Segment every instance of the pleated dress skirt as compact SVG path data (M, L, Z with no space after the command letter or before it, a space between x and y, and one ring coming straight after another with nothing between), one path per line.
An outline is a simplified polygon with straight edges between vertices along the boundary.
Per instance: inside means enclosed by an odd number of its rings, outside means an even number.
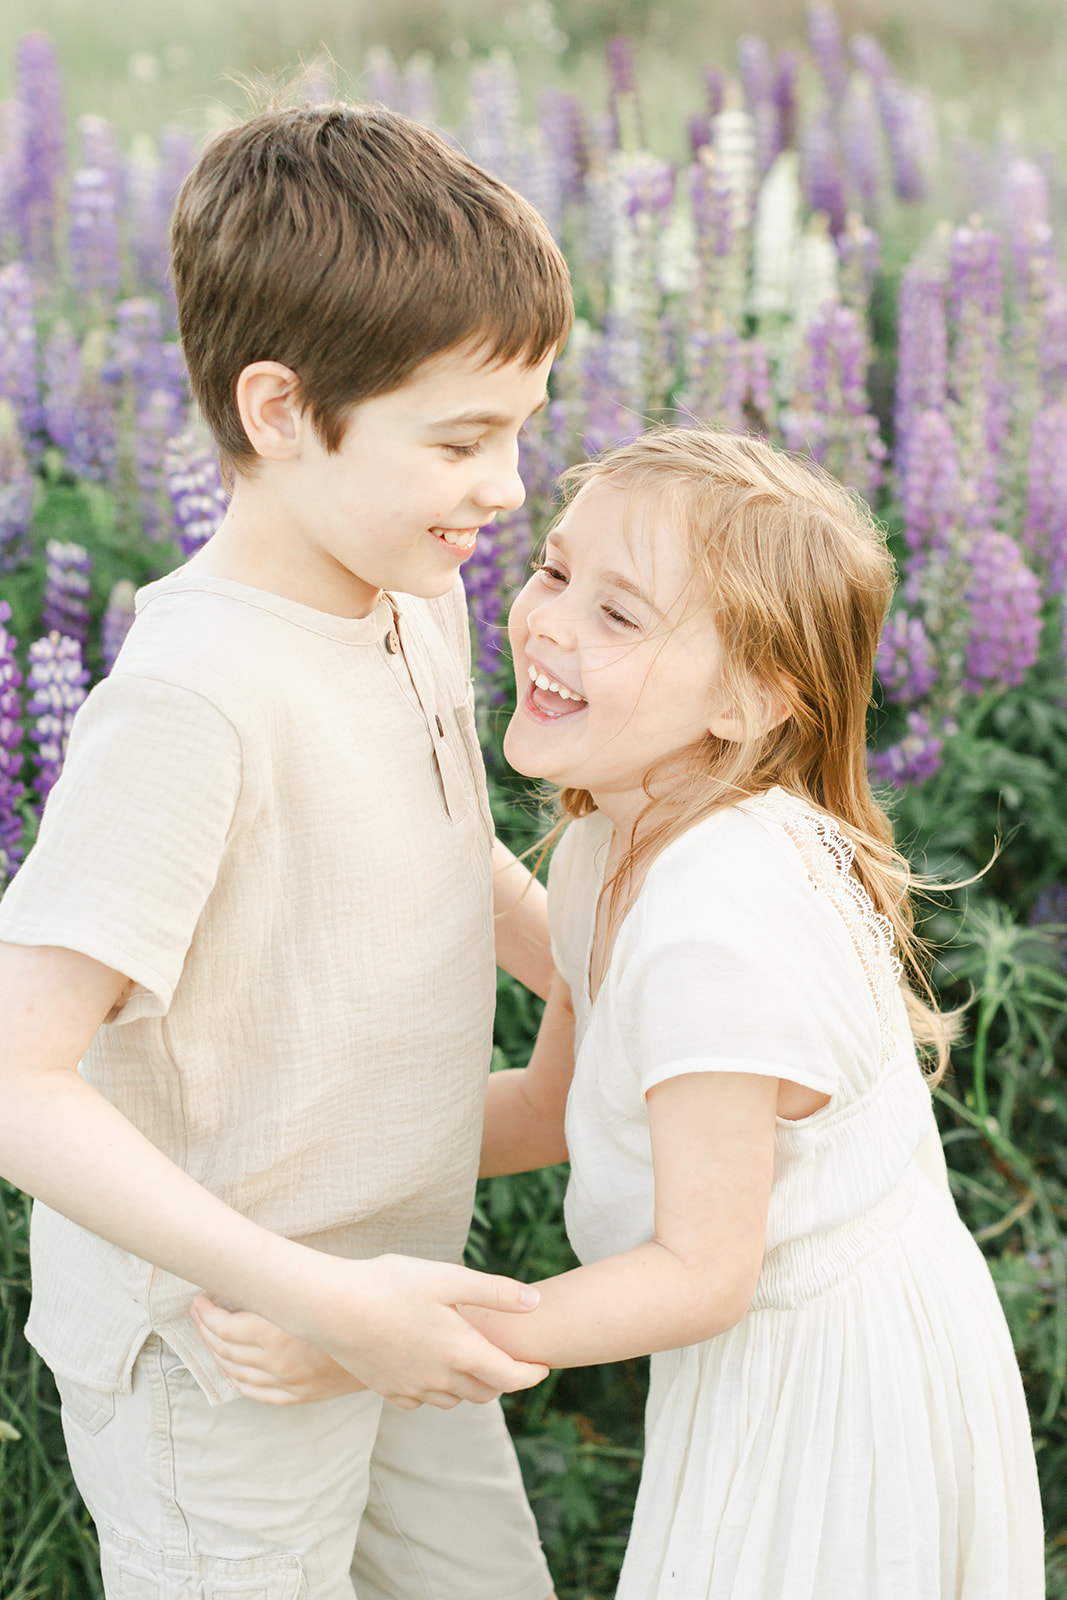
M768 1253L752 1308L737 1326L706 1343L653 1355L643 1475L617 1600L1039 1600L1045 1595L1041 1512L1026 1405L1009 1333L986 1263L951 1202L914 1171L872 1212L827 1233L791 1241Z

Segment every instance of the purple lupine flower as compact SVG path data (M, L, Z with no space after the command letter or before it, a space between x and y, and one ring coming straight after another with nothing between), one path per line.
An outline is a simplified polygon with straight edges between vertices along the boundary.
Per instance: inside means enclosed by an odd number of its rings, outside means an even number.
M1022 538L1048 575L1049 586L1056 593L1062 592L1067 581L1067 404L1060 402L1038 412L1032 423L1028 469L1028 498Z
M397 67L391 52L385 47L373 47L367 51L361 78L361 97L365 102L382 104L396 110L401 109L403 97Z
M1000 241L994 232L980 227L956 228L950 246L949 295L953 334L949 366L949 385L957 434L966 526L980 530L993 525L997 517L999 496L998 471L1006 420L1000 372L1003 302Z
M948 340L945 305L945 278L940 266L924 258L916 258L906 267L901 277L898 310L898 364L894 415L897 438L898 472L901 467L901 446L906 450L912 423L919 413L929 410L943 411L947 398Z
M65 453L73 445L81 374L81 361L78 343L70 323L60 318L53 324L44 351L44 421L47 432L53 443Z
M25 446L34 450L34 436L41 424L37 369L37 338L31 279L24 265L16 260L0 270L0 397L10 401L16 413Z
M897 474L904 519L904 535L908 548L913 554L942 561L948 557L960 512L959 472L956 441L945 412L930 408L911 417L904 455L898 449Z
M576 94L554 89L542 90L540 98L540 125L545 145L556 168L559 190L564 207L580 204L583 194L583 178L588 166L588 155L584 115L580 99Z
M752 119L755 141L757 174L761 176L766 173L779 151L779 119L774 97L774 81L772 61L765 41L758 35L746 34L739 39L736 48L738 69L744 93L746 107Z
M842 303L849 306L862 316L866 316L880 259L880 249L878 235L857 216L853 214L847 220L845 229L836 240L838 256L838 289Z
M725 78L721 69L715 65L709 65L704 68L703 75L708 113L713 120L724 110L725 96Z
M690 152L694 157L698 156L701 150L710 147L712 140L712 128L711 119L707 113L699 112L690 115L687 120L687 131Z
M101 623L100 647L101 659L105 676L110 672L134 620L135 612L135 588L131 581L122 578L113 587Z
M796 83L799 65L795 51L783 50L777 55L773 94L778 118L778 146L780 150L792 149L796 146L797 124L797 106Z
M100 170L105 173L110 187L120 205L124 197L125 174L123 161L114 124L101 117L87 113L77 119L81 148L80 168Z
M882 168L877 103L869 83L859 74L853 73L850 78L840 111L840 131L848 202L870 220L877 215L882 187Z
M811 209L826 214L832 234L838 234L844 226L846 214L844 170L836 114L828 103L822 102L806 120L801 131L802 183L805 198Z
M581 385L585 411L580 422L582 450L591 456L637 437L644 431L644 416L623 398L626 388L634 388L634 379L627 380L624 372L621 384L618 377L623 370L627 353L618 330L609 315L603 334L590 333L580 354Z
M878 96L886 138L893 164L895 192L902 201L917 203L927 199L930 185L927 174L933 158L933 125L931 108L923 91L907 87L893 77L878 87Z
M69 443L65 446L68 468L77 476L93 482L112 483L116 474L118 449L117 403L119 383L114 364L109 361L108 336L105 329L97 328L87 334L80 351L77 397L69 416ZM62 426L67 429L68 418L64 416Z
M766 42L761 36L753 34L744 34L737 40L736 53L738 72L748 110L752 113L759 103L773 98L774 84L772 62Z
M1015 255L1016 280L1021 284L1027 283L1030 262L1027 247L1037 239L1045 241L1050 220L1048 183L1040 167L1034 162L1021 158L1014 158L1008 162L1003 181L1003 204L1006 227Z
M608 71L612 133L612 148L618 150L641 150L645 146L640 107L637 95L637 82L633 43L627 36L618 35L607 38L605 52Z
M107 172L100 168L81 168L72 177L69 207L69 232L68 237L72 283L79 295L110 303L118 292L121 275L118 199Z
M692 164L688 173L694 236L694 268L690 297L690 323L698 331L708 328L715 313L738 321L743 310L743 281L735 284L730 280L739 276L733 271L732 258L738 244L734 195L727 175L710 150Z
M19 108L21 168L15 199L16 217L23 257L35 274L46 279L54 274L58 191L64 168L64 122L62 84L54 47L46 33L35 31L24 35L15 49L15 93Z
M614 35L607 39L605 45L605 55L608 68L611 89L615 95L636 93L636 74L633 45L632 40L625 35Z
M496 51L489 60L477 62L471 66L468 83L468 132L464 143L474 160L514 188L519 186L524 142L521 112L520 85L514 63L506 51Z
M137 287L162 292L167 277L169 260L168 218L169 210L164 194L162 174L158 159L149 151L140 148L125 166L124 181L131 256Z
M22 859L22 838L23 826L20 807L25 791L21 779L23 760L21 751L22 737L21 709L19 691L22 681L16 658L16 642L5 626L12 614L8 604L0 600L0 888L13 876Z
M926 199L929 187L927 172L933 156L933 126L929 102L922 91L909 88L899 82L881 46L869 35L860 33L852 38L850 46L854 61L873 81L894 171L894 190L901 200L914 202Z
M878 87L894 75L892 66L882 47L873 36L865 33L857 33L850 38L849 49L854 63L870 77Z
M166 485L174 510L175 535L184 555L188 558L209 539L221 523L226 512L229 496L223 483L216 450L213 444L190 431L170 440L164 456L164 468Z
M160 187L167 214L167 220L182 184L196 162L198 145L195 137L185 129L172 125L166 125L159 134Z
M873 780L900 788L907 784L920 784L934 775L940 766L944 743L943 736L935 731L928 714L918 709L907 713L908 732L903 740L883 751L871 754L868 764Z
M879 436L876 419L869 413L866 389L868 342L865 324L853 309L831 301L824 304L807 326L798 371L793 408L782 416L783 433L789 449L806 449L842 482L868 498L881 483L885 448Z
M156 541L170 537L170 517L166 514L165 501L168 484L166 454L169 443L179 431L182 421L182 407L172 391L157 388L150 392L140 406L134 454L134 473L137 485L142 526L145 539Z
M26 709L30 723L30 739L36 747L33 758L36 771L33 787L38 797L36 808L39 813L61 772L74 715L85 699L88 675L83 666L80 646L77 641L53 631L30 645L26 685L31 694Z
M55 632L76 640L84 652L88 638L91 559L87 550L79 544L51 539L46 544L46 584L41 624L46 633Z
M936 657L922 620L897 609L887 620L879 645L875 669L890 702L915 702L924 700L937 681L939 673Z
M813 0L806 8L807 35L810 49L825 89L832 101L839 101L845 92L848 70L840 21L832 4L817 0Z
M677 403L695 420L738 431L744 427L743 405L748 387L749 374L744 344L736 332L725 324L720 316L717 326L691 334L688 344L688 378L686 390Z
M127 393L134 406L140 408L152 391L160 387L164 372L162 312L157 301L144 298L122 300L116 307L116 325L112 345L112 355Z
M35 488L34 479L24 448L14 408L9 400L0 398L0 572L9 572L24 564L30 557L28 535L33 513Z
M770 433L775 421L775 408L770 360L768 350L757 337L751 337L746 342L744 348L746 364L746 403L764 433Z
M1044 395L1051 403L1067 397L1067 286L1061 283L1053 283L1043 308L1043 324L1040 345L1040 354Z
M1027 565L1016 542L1003 532L989 531L978 537L969 553L970 572L965 597L970 611L971 629L967 650L965 689L977 694L990 685L1001 689L1019 685L1038 656L1041 632L1041 596L1039 578Z

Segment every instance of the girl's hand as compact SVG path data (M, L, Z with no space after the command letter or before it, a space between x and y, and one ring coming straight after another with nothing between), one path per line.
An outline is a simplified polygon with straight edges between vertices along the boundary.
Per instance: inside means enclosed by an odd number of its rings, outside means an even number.
M202 1340L222 1372L229 1377L243 1396L265 1404L282 1406L306 1403L363 1390L366 1386L316 1346L292 1336L253 1312L229 1312L202 1295L192 1303L191 1315Z

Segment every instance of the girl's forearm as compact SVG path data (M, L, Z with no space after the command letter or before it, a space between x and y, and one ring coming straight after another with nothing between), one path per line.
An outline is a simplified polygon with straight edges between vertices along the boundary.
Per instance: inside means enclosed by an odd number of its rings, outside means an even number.
M563 1105L546 1108L535 1105L527 1093L527 1069L512 1069L493 1073L488 1085L479 1176L488 1177L532 1170L566 1160L567 1152L563 1129Z
M654 1241L539 1283L540 1307L519 1322L479 1308L463 1307L464 1314L488 1337L517 1359L543 1362L552 1367L573 1367L620 1360L703 1341L733 1326L747 1312L758 1276L758 1264L731 1261L725 1251L722 1257L685 1261L661 1243Z

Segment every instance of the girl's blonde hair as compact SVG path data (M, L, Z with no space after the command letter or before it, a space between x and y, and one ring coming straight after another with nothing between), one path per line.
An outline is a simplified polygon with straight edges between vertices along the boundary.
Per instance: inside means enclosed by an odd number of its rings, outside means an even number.
M698 428L659 428L597 459L571 469L563 478L565 504L597 482L618 487L667 517L692 558L695 599L706 601L722 645L721 688L739 718L737 742L710 735L645 775L649 802L640 815L630 847L605 889L608 928L617 928L657 853L701 819L741 798L779 785L837 820L855 847L853 871L892 929L906 974L905 993L915 1038L930 1051L935 1082L945 1071L951 1026L939 1012L927 977L924 947L916 936L909 890L916 879L893 844L891 824L871 792L866 761L866 715L871 696L875 653L896 579L885 541L864 505L815 464L781 452L759 439ZM564 788L559 799L565 815L575 819L597 809L588 791ZM768 729L769 705L788 708L785 719ZM669 774L670 780L652 793L653 779Z

